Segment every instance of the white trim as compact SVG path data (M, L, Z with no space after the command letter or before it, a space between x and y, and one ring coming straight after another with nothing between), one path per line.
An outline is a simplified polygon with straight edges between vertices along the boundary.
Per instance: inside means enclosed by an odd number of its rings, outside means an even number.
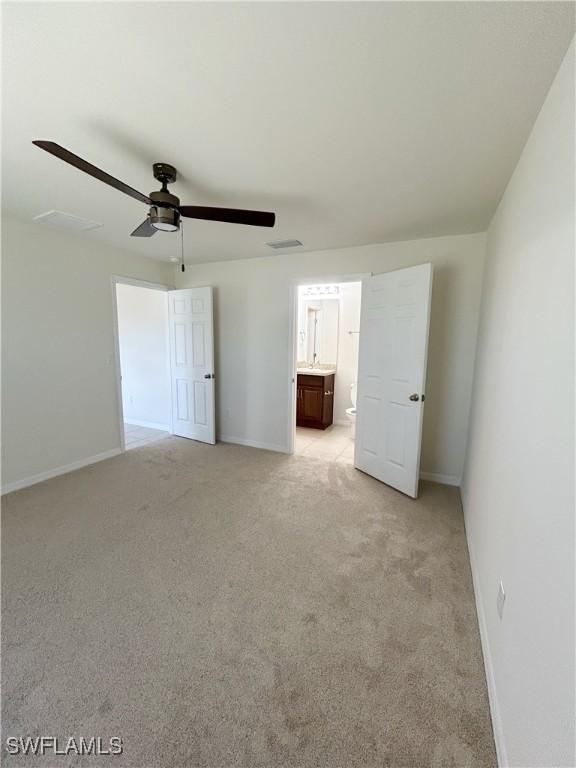
M118 314L118 298L116 288L117 284L124 284L166 292L166 332L167 364L167 375L170 382L169 326L168 321L168 291L174 290L174 286L151 282L121 275L111 275L113 319L113 333L117 403L118 425L120 444L120 452L126 452L126 447L124 429L123 401L122 394L120 348ZM165 429L173 435L173 426L171 422ZM170 402L170 413L172 413L172 403Z
M429 348L429 338L431 315L431 311L433 288L434 266L430 261L422 265L417 265L421 267L429 266L429 279L428 296L426 312L426 322L423 366L421 383L419 389L420 392L425 392L426 388ZM421 468L422 444L425 404L424 397L422 397L420 412L420 417L418 427L418 449L416 469L416 477L421 478L420 466ZM459 486L462 478L456 478L445 475L439 475L444 479L435 481L442 484ZM418 481L416 481L415 495L417 498L418 492Z
M296 358L297 354L296 348L298 313L298 281L292 280L289 287L289 315L288 338L288 402L287 447L287 453L292 454L294 453L296 423L296 401L297 387L296 383L297 377L296 368L297 362Z
M459 487L461 484L461 477L457 476L437 473L424 472L420 472L419 475L420 479L427 480L441 484L450 486L454 486Z
M294 454L288 448L288 446L284 446L268 443L227 435L218 435L218 441L226 443L234 444L286 454ZM428 473L424 472L420 474L420 478L424 480L429 480L443 485L456 486L460 486L460 478L453 476L434 473Z
M483 657L494 740L496 748L498 767L505 768L509 765L498 698L493 665L480 585L474 552L469 539L466 527L466 515L463 500L461 495L461 502L463 513L468 551L472 577Z
M283 446L274 444L256 441L238 437L226 435L218 435L218 441L226 443L242 445L243 446L271 451L285 454L290 453L287 446Z
M368 277L373 276L374 272L363 272L361 273L331 274L325 274L315 277L306 276L294 278L291 280L291 284L296 286L305 285L311 285L334 284L354 282L361 282Z
M173 420L172 380L171 369L171 348L170 325L169 292L166 292L165 303L165 331L166 353L166 366L167 388L169 400L168 404L169 408L169 422L167 426L167 431L174 435Z
M165 431L171 432L171 426L168 424L154 422L142 420L130 419L125 419L124 423L126 424Z
M9 483L3 486L1 491L2 495L18 490L79 469L119 455L124 451L118 447L50 470Z
M112 280L114 284L118 283L157 290L163 291L168 292L166 291L174 290L174 286L170 286L165 284L152 282L126 276L116 275L112 275Z
M124 423L122 393L119 333L118 310L118 297L116 287L121 278L112 275L111 282L112 298L114 357L116 385L117 406L118 428L120 443L120 451L124 452L126 449L124 429Z

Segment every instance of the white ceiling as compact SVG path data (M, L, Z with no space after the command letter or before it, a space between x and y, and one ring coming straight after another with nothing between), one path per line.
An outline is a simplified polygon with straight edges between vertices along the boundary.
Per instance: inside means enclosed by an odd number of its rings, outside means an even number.
M254 257L274 253L264 244L267 239L299 238L308 250L485 230L574 32L574 4L549 2L259 3L3 3L4 63L3 192L5 209L27 218L54 208L101 222L105 226L83 236L104 239L151 257L168 258L179 254L179 235L161 233L146 241L128 235L145 217L147 208L32 146L34 138L53 140L147 194L158 187L150 167L156 160L176 165L182 177L172 188L182 202L265 209L278 213L274 230L205 222L186 223L186 250L188 262Z

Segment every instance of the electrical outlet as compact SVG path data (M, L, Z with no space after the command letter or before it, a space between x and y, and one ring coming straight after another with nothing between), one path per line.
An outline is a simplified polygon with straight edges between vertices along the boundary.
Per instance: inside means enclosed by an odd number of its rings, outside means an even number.
M498 614L501 620L503 617L504 607L506 596L504 588L502 581L500 581L499 586L497 598L497 608Z
M231 415L231 410L230 408L226 408L225 411L225 415L228 419Z
M134 400L133 396L131 394L129 397L129 403L132 404L133 404Z

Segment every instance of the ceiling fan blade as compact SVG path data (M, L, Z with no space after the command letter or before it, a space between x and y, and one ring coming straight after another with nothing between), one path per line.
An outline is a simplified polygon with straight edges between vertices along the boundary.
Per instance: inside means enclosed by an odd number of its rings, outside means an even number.
M155 234L158 230L150 224L149 218L148 218L140 224L131 234L131 236L142 237L150 237Z
M275 214L270 212L226 208L199 206L193 206L180 206L179 210L182 216L198 219L265 227L273 227L275 223Z
M151 205L150 198L86 161L69 151L54 142L43 140L35 140L32 143L58 158L101 181L145 204Z

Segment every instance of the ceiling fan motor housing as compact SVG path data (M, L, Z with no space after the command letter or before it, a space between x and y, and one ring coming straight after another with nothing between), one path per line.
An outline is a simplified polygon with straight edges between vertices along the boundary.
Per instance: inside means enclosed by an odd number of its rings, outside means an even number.
M176 231L179 229L180 221L180 214L176 209L158 206L151 206L149 215L150 219L150 224L158 230L169 231Z
M150 224L158 230L169 231L175 231L179 229L180 223L180 215L178 210L179 202L179 198L162 189L161 191L151 192L150 197L153 203L149 213L150 219Z

